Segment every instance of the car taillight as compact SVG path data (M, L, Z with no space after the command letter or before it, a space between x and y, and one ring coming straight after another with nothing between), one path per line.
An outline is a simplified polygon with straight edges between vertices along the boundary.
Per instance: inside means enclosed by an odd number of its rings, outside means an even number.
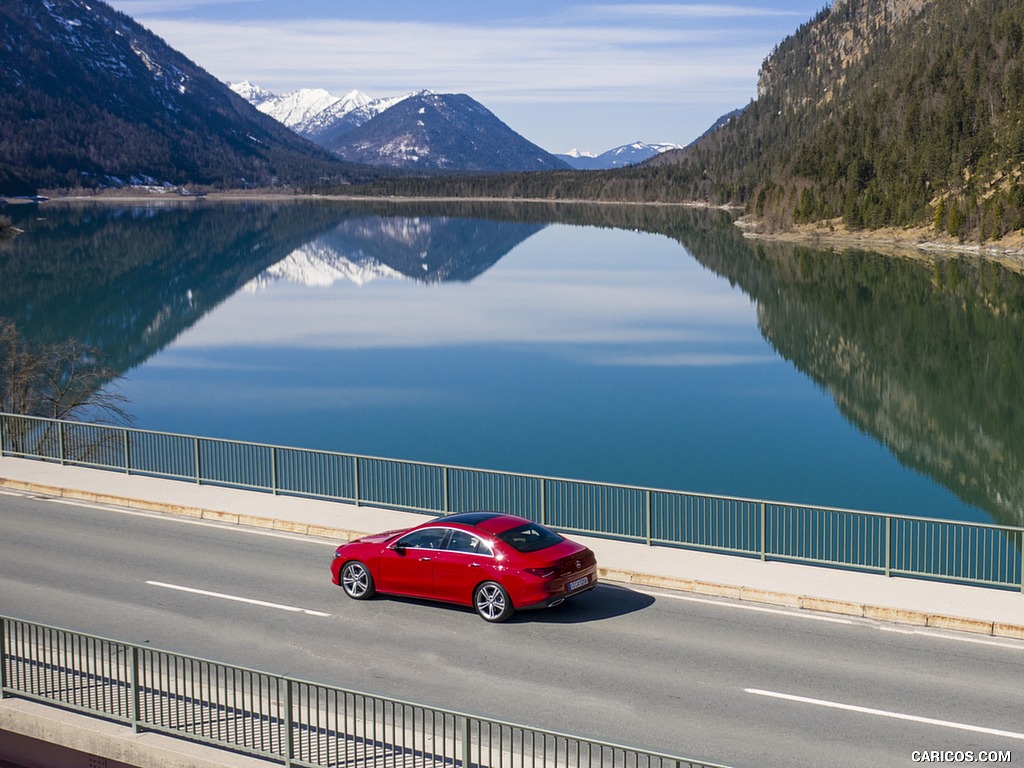
M555 575L556 569L548 567L544 568L525 568L525 572L542 579L546 579Z

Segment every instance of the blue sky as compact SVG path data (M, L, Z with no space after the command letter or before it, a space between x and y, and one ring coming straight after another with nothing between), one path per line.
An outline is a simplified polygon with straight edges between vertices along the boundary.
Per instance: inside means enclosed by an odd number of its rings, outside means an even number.
M562 2L555 0L418 0L287 0L109 0L112 6L136 19L222 81L248 80L279 94L304 87L325 89L339 96L357 88L375 99L423 89L470 94L526 138L555 153L574 148L597 153L632 141L689 143L722 115L754 98L759 66L773 47L828 4L828 0L740 0L736 3Z

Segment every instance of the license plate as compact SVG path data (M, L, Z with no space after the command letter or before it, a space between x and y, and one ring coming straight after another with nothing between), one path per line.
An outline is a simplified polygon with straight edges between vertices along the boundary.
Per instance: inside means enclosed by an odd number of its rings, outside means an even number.
M571 582L567 585L567 591L572 591L586 585L589 581L588 577L583 577L583 578L575 580Z

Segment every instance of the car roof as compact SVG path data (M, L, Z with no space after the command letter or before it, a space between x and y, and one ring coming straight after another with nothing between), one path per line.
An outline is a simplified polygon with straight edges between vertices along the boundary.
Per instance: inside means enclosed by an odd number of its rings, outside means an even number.
M449 523L456 523L476 528L489 533L498 533L529 522L526 518L490 511L474 511L449 515L439 518L434 523L442 525Z

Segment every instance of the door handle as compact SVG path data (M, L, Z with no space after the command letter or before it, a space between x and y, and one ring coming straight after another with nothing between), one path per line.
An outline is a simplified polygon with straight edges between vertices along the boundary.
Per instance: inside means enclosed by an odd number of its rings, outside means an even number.
M423 557L419 558L420 563L421 562L426 562L431 561L432 558L428 557Z

